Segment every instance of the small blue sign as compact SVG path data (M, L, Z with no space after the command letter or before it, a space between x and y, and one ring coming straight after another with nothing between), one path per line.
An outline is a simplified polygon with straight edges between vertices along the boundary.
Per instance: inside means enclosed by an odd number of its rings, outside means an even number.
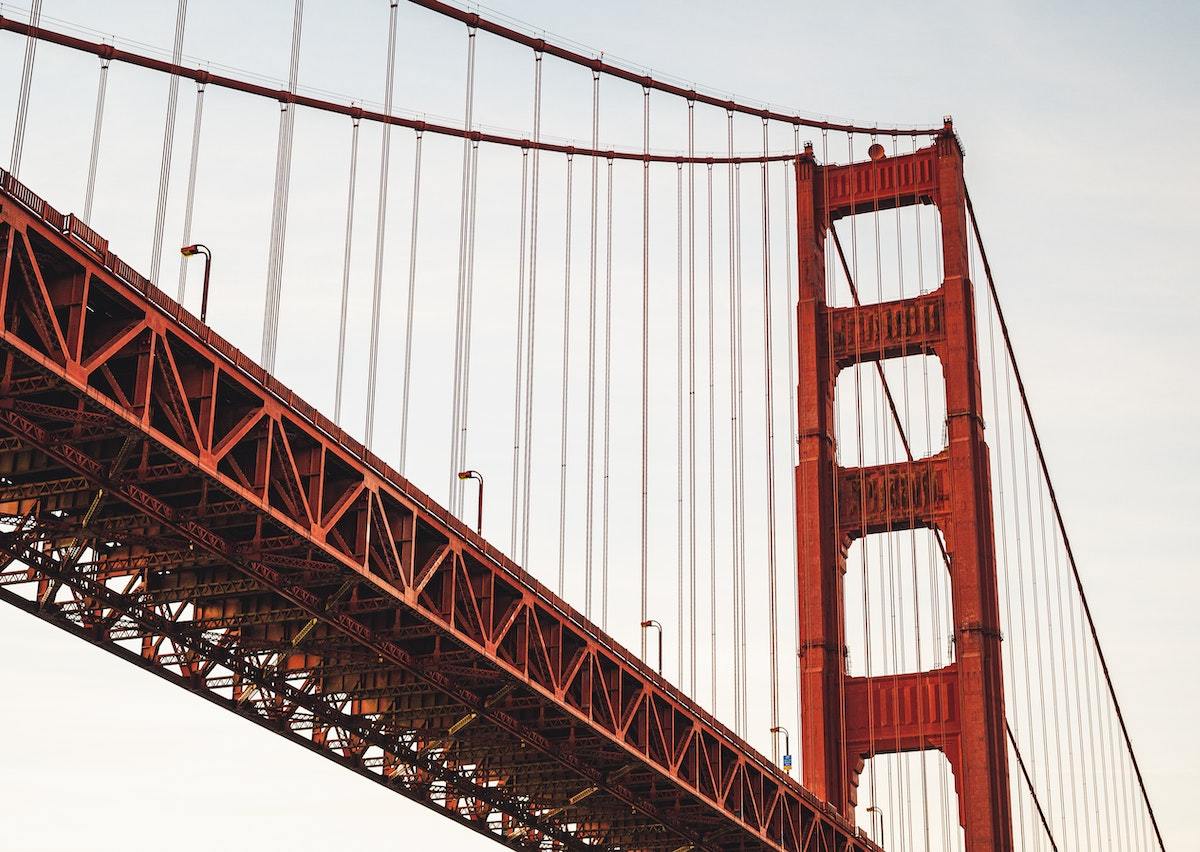
M782 765L785 770L790 770L792 767L792 755L786 753L783 757L783 761Z

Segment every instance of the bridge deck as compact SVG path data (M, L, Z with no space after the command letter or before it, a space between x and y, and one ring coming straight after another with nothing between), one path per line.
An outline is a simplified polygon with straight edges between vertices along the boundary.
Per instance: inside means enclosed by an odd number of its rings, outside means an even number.
M0 171L0 515L0 597L513 848L875 850L876 846L578 613L107 250L107 243L76 218L63 215Z

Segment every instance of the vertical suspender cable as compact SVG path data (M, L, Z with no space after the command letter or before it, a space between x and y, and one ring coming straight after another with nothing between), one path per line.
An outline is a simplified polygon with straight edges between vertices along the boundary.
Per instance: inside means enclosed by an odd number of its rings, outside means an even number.
M771 284L769 165L765 160L761 165L764 334L765 431L767 472L767 536L768 612L771 728L780 726L779 707L778 624L776 545L776 513L774 434L773 322L771 304L773 296ZM766 158L769 148L769 129L767 120L763 118L763 153ZM772 737L773 761L779 763L778 737Z
M467 452L471 367L471 359L476 223L476 207L479 143L476 139L472 145L470 169L471 181L469 190L466 283L463 322L463 344L461 374L461 392L458 440L458 459L465 464ZM462 513L462 493L460 488L459 495L459 514ZM461 483L456 476L454 483Z
M378 366L378 358L383 272L385 248L387 205L389 178L391 125L385 123L382 127L380 166L373 275L373 285L369 351L368 378L365 413L364 442L367 447L371 446L373 434ZM394 86L395 52L398 0L390 0L387 50L384 111L390 115L392 110Z
M522 527L521 564L527 567L530 531L532 444L534 389L533 381L534 375L536 330L537 247L540 179L540 148L534 147L532 155L530 214L529 277L529 295L527 325L523 465ZM543 53L535 50L535 69L533 131L534 143L540 140Z
M713 166L710 162L706 167L707 221L706 245L707 251L707 272L706 279L707 315L706 335L707 339L708 423L709 545L708 551L710 622L710 711L716 714L718 690L717 614L718 610L716 544L716 487L715 380L715 294L713 217L714 213Z
M356 176L360 121L356 115L352 121L345 234L337 354L337 370L335 384L334 422L340 423L343 396L345 355L352 247L352 241L355 204Z
M607 158L606 218L605 265L605 351L604 355L603 458L601 578L601 628L608 631L609 553L610 456L611 438L611 364L612 342L612 278L613 158Z
M283 260L287 218L294 119L294 111L286 100L280 100L281 109L277 147L274 196L263 330L261 363L269 372L274 370L277 344ZM295 0L288 91L294 93L297 83L303 9L303 0Z
M731 501L730 564L733 593L733 730L742 734L742 686L744 682L742 668L742 587L739 562L742 514L738 501L740 471L738 467L738 396L739 392L738 329L740 293L738 289L737 192L737 168L731 161L728 171L728 223L730 227L730 481ZM733 111L727 109L726 118L729 156L733 158Z
M573 186L574 156L568 153L566 169L563 323L563 345L561 395L559 497L558 582L557 591L560 596L564 594L566 566L565 562L567 491L567 476L569 421L570 353L572 215L573 209Z
M459 455L460 431L463 426L463 379L466 325L467 274L471 220L470 206L472 151L472 142L466 135L463 140L458 259L454 364L451 384L453 391L449 469L448 506L453 514L461 514L462 481L456 476L462 467ZM464 116L464 129L469 131L472 125L473 107L476 30L468 25L468 36Z
M587 618L592 618L593 584L594 492L596 347L597 251L598 209L597 205L599 165L599 159L594 156L590 158L591 173L590 200L588 349L587 434L587 455L585 506L585 578L584 611ZM592 104L592 149L598 149L599 97L599 71L593 71Z
M179 81L179 77L173 74L169 77L169 85L160 169L157 205L153 239L151 248L150 281L159 282L172 155L176 118ZM172 62L176 65L181 63L187 4L187 0L178 0L172 55Z
M513 432L511 530L510 551L514 558L518 557L519 531L519 509L521 502L521 458L523 363L525 304L526 241L528 220L529 182L529 148L522 148L520 221L518 251L518 269L516 309Z
M82 215L84 220L90 222L92 211L95 184L98 166L98 158L103 119L108 72L110 61L102 56L100 60L100 66L92 137L89 160L88 174Z
M683 411L684 407L684 280L683 257L683 165L679 162L676 166L676 263L677 267L676 318L676 493L677 500L676 515L677 578L676 591L677 617L677 658L676 679L681 686L684 682L683 677L687 634L685 625L686 609L684 540L685 534L684 499L684 445L685 439Z
M789 167L794 168L794 163L785 162L781 171L783 208L784 214L785 304L787 323L787 342L786 359L788 366L787 382L788 400L789 469L793 476L798 463L797 412L798 408L796 371L797 367L796 329L798 296L793 289L791 206L794 200L795 189L789 178ZM800 638L799 606L798 595L793 593L790 600L793 640L793 659L796 666L797 690L799 682ZM791 487L787 488L791 523L795 527L796 509L796 489ZM791 544L789 565L797 566L797 537L794 529L788 537ZM799 125L793 125L794 154L798 159L800 150ZM800 708L797 702L797 723Z
M184 246L192 244L191 237L196 186L197 182L199 150L203 115L205 88L204 83L197 83L195 108L194 112L187 187L185 203L183 230L180 245ZM187 281L186 274L188 258L180 256L180 262L177 301L184 303ZM89 174L89 211L93 175Z
M696 361L695 240L695 163L688 161L688 296L688 438L689 460L688 469L689 491L688 503L689 519L689 639L688 644L690 664L688 682L689 694L695 697L697 674L697 560L696 537L697 518L696 499L696 421L695 377ZM694 100L688 100L688 156L694 159Z
M641 487L640 538L640 619L643 623L649 618L648 609L648 492L649 464L649 160L646 156L643 160L642 273L642 367ZM650 87L643 87L643 152L648 155L649 150L650 104ZM647 631L643 628L640 632L641 638L641 658L644 662L647 657Z
M404 364L404 373L402 387L400 444L398 461L400 473L406 474L406 464L411 386L413 338L415 322L414 317L418 248L423 132L417 131L415 141L412 188L412 201L409 248L409 262L407 292Z
M964 190L970 221L985 273L991 298L996 308L997 316L1033 441L1038 464L1047 489L1081 604L1118 722L1127 752L1160 849L1165 849L1164 843L1114 688L1083 587L1081 578L1065 528L1065 524L1051 480L1039 435L1036 429L1023 380L1020 374L1005 319L999 303L997 291L969 194Z
M27 36L14 130L11 157L8 171L15 177L19 175L21 163L33 72L38 39L31 33ZM29 22L32 27L40 26L42 0L33 0L30 11Z

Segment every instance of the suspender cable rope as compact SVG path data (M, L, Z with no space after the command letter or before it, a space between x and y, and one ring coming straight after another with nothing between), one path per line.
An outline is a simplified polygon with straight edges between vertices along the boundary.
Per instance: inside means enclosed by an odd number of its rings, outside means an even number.
M713 164L706 166L707 222L706 242L707 254L707 272L706 281L707 315L706 336L707 340L708 424L709 546L708 550L710 635L710 712L717 713L718 683L717 618L718 607L716 547L716 473L715 364L715 301Z
M560 597L564 595L566 566L565 561L567 506L567 476L569 421L570 349L571 287L571 266L574 158L568 154L566 168L566 179L564 267L563 330L563 343L560 426L559 519L558 560L558 582L557 591Z
M33 30L40 26L42 0L33 0L30 11L28 36L26 42L14 129L11 155L8 172L15 177L19 175L21 163L31 90L32 76L34 68L38 39Z
M640 522L640 621L644 623L648 620L648 491L649 465L649 161L643 161L642 270L642 299L641 334L642 352L641 394L641 499ZM650 88L643 87L643 133L644 151L649 152L650 102ZM641 660L647 661L647 631L643 628L640 632L641 642Z
M910 506L908 513L910 574L913 606L915 671L927 671L922 640L922 616L917 539L918 518L915 506ZM897 185L895 219L898 298L903 299L909 298L904 264L905 252L904 233L901 214L900 189ZM921 839L926 849L930 843L928 773L926 759L918 755L921 796ZM907 444L906 432L911 431L910 386L908 360L902 360L902 374L903 426L897 429L903 443ZM918 735L923 741L926 736L926 714L924 708L919 707L917 721ZM913 819L906 820L909 827L908 844L914 848L918 848L913 839ZM897 137L892 137L892 157L899 156ZM901 328L902 347L907 348L908 328ZM908 756L904 757L906 782L908 773ZM885 394L891 396L888 387L884 384ZM907 452L911 453L911 447L906 447Z
M597 260L598 212L598 177L599 161L591 157L589 264L588 355L587 427L585 509L585 579L584 612L588 618L592 618L593 584L594 497L596 358ZM592 91L592 146L597 147L599 128L599 74L594 72Z
M688 438L689 460L688 468L689 554L689 589L690 609L688 646L690 663L688 683L690 695L695 696L697 687L697 552L696 541L697 519L696 494L696 283L695 256L695 163L688 163L688 290ZM695 143L694 122L694 102L688 102L688 155L694 156Z
M677 633L677 683L683 684L687 632L686 627L685 557L684 476L684 360L683 356L684 334L683 208L683 164L676 164L676 271L677 275L676 302L676 500L676 547L677 575L676 579Z
M1070 713L1065 713L1060 704L1059 681L1058 677L1059 661L1053 650L1056 644L1061 655L1064 646L1061 620L1058 624L1058 642L1050 636L1050 677L1055 748L1055 766L1058 770L1059 829L1061 836L1066 836L1068 810L1066 804L1066 785L1063 775L1064 766L1060 717L1066 715L1068 751L1073 740ZM1038 508L1043 570L1049 573L1050 557L1048 547L1044 489L1040 478L1038 484ZM1046 617L1048 630L1053 623L1051 583L1048 578L1043 586ZM1076 784L1071 784L1072 814L1077 812ZM1060 591L1061 568L1057 564L1053 578L1055 587Z
M1033 442L1039 467L1046 486L1080 601L1114 709L1127 752L1160 849L1165 852L1165 846L1116 693L1074 555L1065 527L1065 523L1049 471L1039 434L1036 428L1024 382L1020 373L1008 328L999 300L997 290L969 193L964 187L967 210L985 274L991 299L996 308L996 314Z
M272 220L262 347L262 366L269 372L273 372L276 358L284 250L286 229L295 110L288 101L281 100L275 181L275 194ZM295 0L288 92L294 92L297 86L303 11L303 0Z
M745 735L746 706L745 601L744 502L742 412L742 330L740 171L740 165L732 164L728 173L730 295L730 384L732 527L732 579L734 603L734 621L735 731L740 735ZM728 150L733 150L734 127L733 112L727 113Z
M747 598L747 582L745 494L744 363L743 340L743 324L742 251L741 165L737 163L734 167L735 181L736 295L735 306L737 395L735 412L737 453L736 508L738 515L737 559L738 615L739 633L737 645L739 660L740 683L738 693L741 724L740 736L746 736L748 721Z
M193 123L187 188L185 203L183 231L180 244L184 246L192 244L191 236L198 171L199 152L203 114L205 87L204 83L197 83ZM186 274L188 258L181 256L180 263L177 301L182 304L185 298L187 281ZM89 211L92 180L93 176L89 175Z
M471 382L471 356L476 228L476 209L479 143L473 141L471 157L471 181L469 195L469 221L467 250L466 293L464 308L464 337L462 362L460 427L458 437L458 459L465 463L467 452L470 390ZM463 496L460 489L459 498L459 513L461 514ZM456 478L455 482L461 485L461 480Z
M856 464L859 471L859 510L860 526L859 530L862 583L862 621L864 646L863 677L873 677L872 663L870 578L871 574L870 555L866 531L867 506L864 473L866 464L862 390L862 365L861 338L855 335L855 365L853 369L854 417L856 445ZM846 280L859 281L857 216L850 219L851 245L850 261L851 273ZM867 701L868 759L873 758L876 752L874 702ZM876 765L871 764L868 782L869 796L872 808L878 804ZM853 308L855 327L861 327L862 304L856 301ZM847 135L848 162L855 162L853 135ZM852 184L850 196L851 209L856 209L857 185Z
M103 119L109 63L109 59L101 58L100 63L94 119L85 196L83 207L83 219L90 222L92 211L95 184L98 166L98 159Z
M406 465L411 387L413 336L415 325L415 302L418 249L423 133L418 131L415 138L414 159L412 186L412 201L409 248L409 262L407 290L404 366L401 407L400 444L398 461L400 472L405 473Z
M602 549L601 556L601 628L607 632L608 626L609 553L610 454L611 444L611 375L612 329L613 185L613 159L608 159L607 165L605 267L605 323L603 430Z
M771 261L769 167L765 162L761 166L763 279L765 422L767 489L767 559L768 581L768 613L771 728L780 726L779 707L778 620L776 546L776 504L774 436L774 373ZM773 762L779 763L779 750L778 737L772 737ZM768 144L769 131L768 122L764 118L762 127L764 151Z
M830 227L830 235L835 247L836 253L855 305L861 306L857 288L855 284L855 276L851 269L847 258L835 228ZM899 416L892 402L893 418L897 425L902 443L906 449L908 461L914 461L910 444ZM1039 814L1044 813L1035 788L1032 784L1032 780L1027 777L1027 789L1034 803ZM1007 732L1009 742L1018 758L1022 760L1019 744L1010 725ZM949 556L941 539L936 538L937 547L940 552L943 565L949 569ZM1002 548L1006 548L1007 535L1004 531L1006 518L1002 510L1000 514L1002 530L999 538ZM928 419L930 407L926 404L926 444L931 446L931 427ZM1042 826L1050 843L1057 848L1048 821L1043 821ZM886 397L891 399L891 393L885 377L881 376L882 386ZM935 596L933 609L935 616L939 614L940 608ZM1003 479L997 479L1000 489L1001 501L1003 501ZM935 619L934 633L938 633L940 629L940 619ZM943 795L943 811L945 811L945 804L948 800L948 795ZM1001 555L1000 564L1006 564L1006 557ZM944 721L940 735L945 736ZM1015 669L1015 664L1010 661L1009 669ZM936 591L937 585L931 582L931 587ZM919 288L924 291L923 281ZM993 396L995 397L996 391L993 385ZM926 398L928 401L928 388L926 388ZM1002 467L998 460L997 469ZM1006 619L1011 623L1011 615ZM834 506L838 505L835 499ZM946 780L943 774L942 781ZM918 240L920 232L918 227ZM998 405L994 403L994 408ZM842 722L844 726L844 717Z
M337 358L337 370L335 384L334 422L340 423L342 406L347 323L355 201L356 179L360 121L356 118L352 122L344 248L342 284L341 290Z
M453 391L450 436L448 507L453 514L462 515L461 499L464 489L458 474L464 466L459 455L460 433L463 427L464 363L466 326L467 274L471 220L472 142L468 136L463 139L457 280L457 294L452 385ZM470 129L473 122L473 109L476 35L474 28L467 27L467 53L464 118L464 128Z
M529 277L526 355L523 466L523 483L521 564L527 568L530 534L530 526L533 416L536 319L537 250L540 177L540 152L536 147L532 153L530 219ZM533 119L534 141L540 140L543 55L535 51L534 112Z
M794 170L794 163L785 162L781 174L782 181L781 194L784 215L785 303L787 323L787 348L786 352L788 400L789 469L793 477L798 464L798 441L797 418L798 407L796 369L798 292L793 287L792 199L796 191L790 169ZM800 679L800 612L798 595L793 593L789 601L793 638L793 660L798 691ZM790 517L794 526L797 515L795 486L787 489ZM797 535L793 532L788 538L790 545L790 565L798 566ZM800 150L799 126L793 126L794 155L799 158ZM797 730L801 730L799 716L801 708L796 702Z
M385 125L382 132L373 275L373 285L369 348L369 360L365 412L364 443L369 449L373 437L378 364L379 335L380 331L383 273L386 239L386 225L391 141L391 125ZM390 114L392 109L394 86L395 54L398 0L390 0L385 89L385 112Z
M523 149L521 167L521 190L516 311L513 431L513 450L511 474L512 492L510 549L514 557L518 555L519 535L519 508L521 504L521 457L523 365L526 269L526 240L528 219L529 183L529 149Z
M160 171L157 203L150 268L150 280L158 282L160 272L171 166L176 119L179 82L180 78L175 75L171 75L169 82ZM187 0L178 0L172 55L172 63L179 64L181 60L186 18Z

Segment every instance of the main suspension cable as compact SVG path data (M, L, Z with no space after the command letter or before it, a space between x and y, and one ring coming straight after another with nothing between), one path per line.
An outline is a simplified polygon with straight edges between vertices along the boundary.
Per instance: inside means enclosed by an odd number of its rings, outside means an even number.
M566 142L549 142L527 137L474 130L362 108L350 102L340 102L214 73L206 69L190 67L131 51L119 49L108 43L91 41L0 16L0 31L6 31L120 62L275 101L349 117L358 116L365 121L497 145L588 157L658 163L689 162L682 154L610 148L591 148ZM764 158L759 154L731 156L695 156L691 161L698 164L759 163ZM784 161L794 159L791 152L770 155L769 161Z
M409 0L417 5L451 18L464 22L512 42L575 64L651 89L741 114L784 123L821 129L854 132L920 136L938 132L938 128L878 128L809 118L799 114L779 112L768 108L750 106L727 97L710 94L659 80L647 74L621 67L592 56L582 54L504 25L481 17L477 12L462 9L439 0Z

